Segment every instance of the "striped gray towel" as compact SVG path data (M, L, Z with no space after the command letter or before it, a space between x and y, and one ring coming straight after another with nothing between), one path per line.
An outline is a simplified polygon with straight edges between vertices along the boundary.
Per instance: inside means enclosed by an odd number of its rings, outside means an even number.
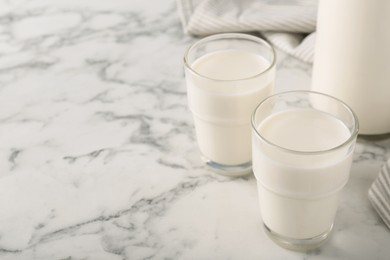
M382 168L381 172L377 178L373 183L368 192L368 197L371 203L385 223L389 229L390 227L390 160L388 160Z
M201 36L225 32L260 32L273 44L284 51L306 62L313 62L314 48L317 5L317 0L177 0L177 5L185 33Z

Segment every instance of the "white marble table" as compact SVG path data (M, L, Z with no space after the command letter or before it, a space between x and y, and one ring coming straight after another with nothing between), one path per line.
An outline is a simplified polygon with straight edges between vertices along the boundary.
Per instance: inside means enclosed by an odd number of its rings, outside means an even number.
M258 206L255 178L230 179L216 175L202 166L194 136L193 124L187 105L182 63L183 50L193 39L183 34L174 0L139 1L135 0L88 1L70 0L51 1L47 0L3 0L0 6L0 259L247 259L390 259L390 233L368 202L367 191L383 163L390 155L390 136L359 138L350 180L343 194L332 237L324 247L309 253L296 253L278 247L268 239L262 229ZM280 52L277 75L276 91L309 88L311 67Z

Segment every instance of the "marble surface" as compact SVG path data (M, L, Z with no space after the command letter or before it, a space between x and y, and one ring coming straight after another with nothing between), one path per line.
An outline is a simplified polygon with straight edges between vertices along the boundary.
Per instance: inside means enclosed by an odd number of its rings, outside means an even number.
M296 253L278 247L267 238L262 228L257 199L256 183L253 177L231 179L216 175L204 167L199 157L191 115L187 108L186 91L181 57L187 45L196 40L183 34L174 0L113 0L109 1L43 0L1 0L0 8L0 259L256 259L388 259L390 254L390 233L369 203L366 193L385 160L390 157L390 136L358 138L350 180L343 193L333 235L326 245L309 253ZM310 83L311 66L279 52L277 71L276 90L307 89Z

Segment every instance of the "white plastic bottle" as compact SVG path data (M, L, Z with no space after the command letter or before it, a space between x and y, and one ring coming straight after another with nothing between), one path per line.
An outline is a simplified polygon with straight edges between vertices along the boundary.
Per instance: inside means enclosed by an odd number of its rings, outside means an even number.
M382 134L390 132L390 32L389 28L390 22L390 1L382 0L320 0L318 13L317 30L313 75L312 90L322 92L336 97L347 103L356 113L360 123L360 134Z

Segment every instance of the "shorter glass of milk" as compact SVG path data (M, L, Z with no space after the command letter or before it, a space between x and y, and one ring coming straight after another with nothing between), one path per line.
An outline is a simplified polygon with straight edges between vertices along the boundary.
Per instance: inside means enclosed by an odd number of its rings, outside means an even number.
M259 104L252 115L252 151L253 170L257 181L260 209L265 231L272 240L283 247L295 250L307 250L320 246L329 236L332 229L338 205L338 198L341 190L348 181L354 148L358 131L358 121L352 110L343 102L333 97L316 92L308 91L292 91L272 95Z
M251 132L250 121L252 113L257 104L272 93L275 75L275 52L271 45L262 39L248 34L232 33L225 33L211 36L201 39L188 48L184 57L185 70L189 108L193 115L198 145L204 161L217 173L230 176L242 176L252 172L251 151Z

